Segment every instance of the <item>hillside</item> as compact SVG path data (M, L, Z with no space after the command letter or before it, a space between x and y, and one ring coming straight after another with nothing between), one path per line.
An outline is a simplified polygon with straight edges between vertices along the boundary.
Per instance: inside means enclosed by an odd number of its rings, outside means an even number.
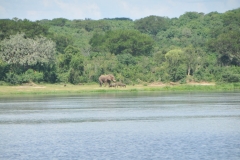
M17 18L11 20L7 19L0 19L0 85L11 84L19 84L31 82L40 83L70 83L74 84L85 83L93 83L98 82L98 77L102 74L113 74L117 80L130 84L134 84L160 82L175 82L179 83L194 82L240 82L240 8L222 13L213 12L208 14L193 12L187 12L178 18L172 18L156 16L149 16L134 21L128 18L107 18L99 20L93 20L89 19L81 20L70 20L62 18L58 18L50 20L41 20L33 22L26 19L22 20Z

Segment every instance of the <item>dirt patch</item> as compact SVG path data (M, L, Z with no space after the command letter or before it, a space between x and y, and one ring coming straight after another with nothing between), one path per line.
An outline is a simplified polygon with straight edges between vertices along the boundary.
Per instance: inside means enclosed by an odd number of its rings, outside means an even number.
M161 82L154 82L148 85L149 86L157 86L162 87L167 85Z
M47 88L44 86L16 86L18 87L14 87L12 88L23 89L36 88Z
M211 82L189 82L186 84L191 85L207 85L207 86L211 85L215 85L215 83Z

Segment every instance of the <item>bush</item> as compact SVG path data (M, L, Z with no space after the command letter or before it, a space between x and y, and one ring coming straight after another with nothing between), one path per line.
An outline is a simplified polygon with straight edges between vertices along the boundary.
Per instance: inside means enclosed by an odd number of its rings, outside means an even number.
M186 84L186 78L184 78L180 80L180 84Z
M73 69L71 69L69 75L69 82L73 84L77 84L80 83L80 79L78 71L76 71Z
M68 82L68 78L69 74L68 72L66 72L58 74L58 82L62 82L67 83Z
M178 67L176 72L175 79L173 80L178 81L186 77L186 67L182 65Z
M84 76L79 76L80 83L87 83L88 82L88 78Z
M11 73L7 73L5 79L4 78L5 82L9 83L13 85L20 84L22 83L22 78L18 75L14 73L10 72Z
M4 81L0 81L0 86L6 86L8 84Z
M223 81L226 82L240 82L240 74L234 74L230 72L227 72L223 74L222 77Z
M22 81L25 83L31 82L35 82L39 83L39 82L43 81L43 73L41 72L37 72L32 69L28 69L22 76Z

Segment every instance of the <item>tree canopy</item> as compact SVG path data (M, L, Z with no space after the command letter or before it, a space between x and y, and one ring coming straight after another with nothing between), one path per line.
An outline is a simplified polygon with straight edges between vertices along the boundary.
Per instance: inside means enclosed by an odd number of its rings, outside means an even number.
M90 39L90 43L94 49L95 47L97 52L99 48L105 49L110 52L116 54L126 54L128 53L134 56L141 55L150 55L153 49L154 43L153 39L148 35L140 33L139 31L131 30L113 30L115 31L110 31L105 34L106 35L101 35L95 34L91 40Z
M193 81L236 82L240 82L240 8L223 13L213 12L207 14L195 12L187 12L177 18L171 18L152 15L135 20L126 17L106 18L98 20L93 20L88 18L82 19L69 20L64 18L55 18L51 20L45 19L33 22L26 19L0 19L0 85L5 83L10 84L20 84L28 81L54 83L71 83L73 84L98 82L98 77L102 74L114 74L115 78L128 84L140 83L163 82L168 82L172 81L182 83L189 81Z
M35 38L35 39L26 38L25 39L24 34L17 34L15 35L11 35L9 39L4 39L0 44L1 47L0 56L2 60L9 64L31 65L34 65L38 63L47 63L54 62L55 58L55 43L51 41L44 37Z

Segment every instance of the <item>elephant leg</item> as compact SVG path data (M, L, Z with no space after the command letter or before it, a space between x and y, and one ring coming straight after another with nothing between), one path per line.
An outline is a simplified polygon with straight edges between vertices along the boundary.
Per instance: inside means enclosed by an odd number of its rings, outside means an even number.
M100 87L102 87L103 82L101 81L99 81Z
M111 82L110 80L105 81L107 82L108 86L110 86Z

